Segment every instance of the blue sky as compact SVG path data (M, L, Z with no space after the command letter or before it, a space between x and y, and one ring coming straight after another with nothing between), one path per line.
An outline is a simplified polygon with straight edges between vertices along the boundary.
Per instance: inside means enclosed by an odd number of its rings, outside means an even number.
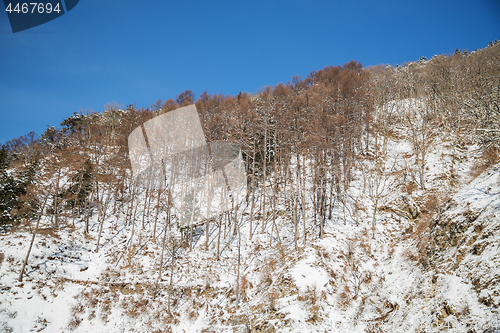
M330 65L340 65L352 59L359 61L365 66L380 64L399 64L426 56L452 53L455 49L468 50L485 47L489 41L500 38L500 0L343 1L259 1L184 1L80 0L79 4L71 11L57 19L37 27L13 35L5 11L0 12L0 143L32 131L42 134L47 125L58 126L63 119L80 110L102 111L105 104L115 102L122 105L133 104L145 108L159 99L173 98L186 89L191 89L198 96L204 91L234 95L241 91L253 93L265 86L290 81L293 75L306 76L309 72Z

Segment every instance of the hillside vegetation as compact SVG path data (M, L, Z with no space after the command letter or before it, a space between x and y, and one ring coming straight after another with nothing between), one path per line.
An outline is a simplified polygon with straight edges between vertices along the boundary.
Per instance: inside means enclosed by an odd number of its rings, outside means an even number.
M500 332L500 147L500 43L492 43L484 49L410 62L398 67L382 66L366 68L354 61L312 72L305 78L294 77L291 82L264 88L256 94L241 93L235 96L203 93L197 98L190 89L180 94L175 99L159 100L148 108L109 106L102 113L82 112L63 120L60 128L49 128L39 137L32 133L5 143L0 151L0 330L7 332L45 331L53 332L361 332ZM154 117L195 102L207 142L223 140L240 146L247 173L246 197L226 211L208 219L196 218L197 194L183 197L192 210L181 210L172 205L172 190L146 190L137 186L131 170L127 138L133 129ZM190 226L181 222L188 212L195 223Z

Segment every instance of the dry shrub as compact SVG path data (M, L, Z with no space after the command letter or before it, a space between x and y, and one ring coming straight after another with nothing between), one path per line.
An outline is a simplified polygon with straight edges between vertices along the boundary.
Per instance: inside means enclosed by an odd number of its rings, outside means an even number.
M103 287L99 286L101 287L96 287L85 290L79 295L74 298L81 303L72 309L72 311L75 315L84 311L84 309L88 308L90 312L89 319L93 319L95 316L95 310L100 309L100 314L103 321L106 322L109 315L116 302L118 301L119 297L116 291L107 287Z
M333 279L332 282L336 281L337 275L334 270L327 266L324 268L328 271L327 272L332 279Z
M285 246L280 242L276 245L277 252L278 250L280 260L286 259L287 255L287 247Z
M192 287L190 286L182 289L182 294L188 298L190 298L192 294Z
M477 160L471 168L469 174L473 180L474 179L476 178L485 171L488 167L487 163L486 163L482 160Z
M81 304L77 304L71 308L70 315L71 313L71 319L68 325L68 329L73 330L77 328L83 320L77 315L84 313L85 311L85 307Z
M246 275L241 278L241 290L244 291L249 288L253 288L253 286L251 282L247 279Z
M345 286L343 291L339 294L337 298L337 302L338 306L342 309L348 309L350 306L353 300L353 298L351 292L347 286Z
M339 252L339 258L342 262L343 266L343 271L339 272L339 276L337 280L345 284L343 291L339 296L339 306L343 307L349 305L352 300L356 300L361 295L363 286L372 283L373 273L363 269L363 255L371 256L371 248L367 241L368 237L362 233L354 238L348 238L345 243L347 247ZM342 290L342 286L339 284L339 290Z
M419 220L417 220L415 228L413 230L414 237L418 240L424 238L428 235L430 231L430 227L432 218L430 214L426 213L424 213Z
M53 294L55 290L57 290L61 291L64 290L64 283L67 281L64 278L60 277L56 278L55 277L54 285L55 283L54 289L53 287L54 291L52 291Z
M364 284L368 284L372 281L373 277L373 273L370 271L365 271L362 276L361 279L361 283Z
M459 179L460 178L458 174L456 169L455 168L451 168L450 170L449 183L452 188L454 188L458 186L460 184Z
M85 306L84 308L83 304L79 303L71 308L71 316L76 316L81 313L85 312Z
M192 309L197 310L202 308L204 304L203 301L197 302L197 298L192 298L191 303L191 305Z
M120 270L110 269L108 266L101 274L101 280L104 281L113 281L120 277Z
M79 328L78 327L82 321L82 319L77 317L72 317L68 325L68 329L73 330L77 328Z
M329 259L330 257L330 253L322 248L319 248L318 250L318 254L324 259Z
M368 333L384 333L384 331L381 326L381 323L377 321L373 322L370 322L365 329L365 332Z
M258 253L263 247L260 243L256 243L254 244L253 253Z
M406 193L410 194L412 193L420 187L414 182L411 182L405 185L405 189Z
M280 297L280 293L279 292L276 288L272 287L268 290L267 297L270 303L270 309L272 310L276 310L275 305L275 301Z
M1 251L0 253L0 265L1 265L5 257L3 253Z
M166 326L168 327L161 329L157 329L150 332L154 333L169 333L173 332L171 327L170 326Z
M495 165L499 160L500 162L500 149L497 147L492 145L486 149L485 150L482 157L485 159L488 167L491 166Z
M468 303L466 302L460 305L462 306L456 311L455 316L459 317L460 316L468 316L470 313L470 307Z
M146 313L147 311L147 307L150 301L146 298L136 298L132 296L126 296L122 301L122 306L125 310L125 314L126 314L131 317L134 318L138 317L141 313Z
M388 256L391 257L392 257L393 253L394 255L395 249L395 245L394 241L391 240L390 245L389 243L389 247Z
M473 180L489 168L496 164L500 161L500 149L495 146L490 146L484 150L482 156L480 160L476 161L470 170L470 174Z
M264 309L264 303L258 303L258 304L251 307L252 312L255 313L262 312Z
M315 305L318 299L316 287L314 286L312 287L307 287L306 291L302 293L301 293L297 296L297 300L307 302L305 303L310 303L311 305Z
M443 206L451 199L445 196L431 193L421 207L421 214L412 231L411 237L416 240L417 245L416 249L408 249L404 252L404 256L408 259L414 261L421 261L427 254L432 238L432 233L431 231L433 223L433 217L441 211ZM416 254L414 250L418 250Z
M371 245L368 241L370 238L368 228L364 228L361 234L361 237L357 236L354 241L357 243L355 246L358 247L363 250L364 254L368 255L369 256L372 254Z
M198 311L195 309L190 309L192 310L188 311L188 316L189 320L193 321L197 319L199 315Z
M111 314L111 310L113 306L114 308L114 304L112 304L113 299L109 297L105 297L103 301L101 303L101 319L105 322L107 322L108 316Z
M424 203L421 208L421 212L424 213L433 213L438 212L440 204L439 205L439 200L435 193L433 193L429 195Z
M37 234L42 235L46 237L52 237L58 239L60 239L60 235L59 237L58 232L55 228L50 227L48 228L39 228L36 230Z
M320 306L319 304L315 304L310 307L309 311L311 315L311 317L306 321L313 323L315 323L320 320Z
M83 291L81 295L79 297L82 304L87 306L91 308L95 308L98 304L99 303L99 299L93 289L90 289L90 291L88 290Z
M161 330L157 331L151 330L154 332L172 332L170 328L171 325L176 325L181 321L175 316L179 314L176 312L169 314L165 305L160 302L160 306L159 306L151 312L147 314L149 315L144 319L147 319L147 324L151 327L155 327L160 326L165 327L166 331Z
M273 278L276 267L277 262L275 259L271 259L267 264L262 270L261 274L260 283L261 285L265 284L269 284L269 285L273 282Z
M422 254L417 247L409 246L403 251L402 255L406 260L413 261L417 262L420 261Z

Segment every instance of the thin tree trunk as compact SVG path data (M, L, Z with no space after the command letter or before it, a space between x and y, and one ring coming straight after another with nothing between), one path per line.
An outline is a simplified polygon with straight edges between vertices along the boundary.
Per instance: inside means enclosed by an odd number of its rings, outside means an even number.
M220 260L220 240L222 225L222 219L224 218L224 214L226 213L223 212L220 217L219 222L217 245L217 250L216 259L219 260Z
M213 188L212 183L212 178L210 178L210 182L208 183L207 184L207 202L208 200L207 211L206 220L205 233L206 237L205 242L205 251L208 251L209 236L210 224L211 212L212 196L212 192L211 192Z
M104 221L106 217L106 213L110 199L111 194L109 192L104 203L102 204L101 205L101 210L99 213L99 219L100 221L99 226L99 230L96 248L96 253L97 253L99 248L100 240L102 233Z
M297 198L296 193L294 193L293 204L292 213L292 217L294 225L294 242L295 250L297 250L298 229L298 225L297 206Z
M149 195L149 188L146 189L145 198L142 217L142 228L144 231L145 227L145 222L146 208Z
M253 232L253 215L255 204L254 196L255 194L255 168L256 148L254 143L253 156L252 169L252 173L251 192L252 190L251 197L250 220L249 240L252 240Z
M172 316L171 307L171 299L173 284L173 278L174 268L176 257L175 250L176 252L176 247L175 240L172 240L172 260L171 265L170 280L169 284L168 295L167 306L168 306L167 310L169 315Z
M238 256L237 273L237 277L236 296L236 305L238 309L239 307L239 302L240 284L240 272L241 254L241 250L240 252L241 246L241 234L238 225Z
M189 229L190 230L189 239L190 251L192 251L193 247L193 228L194 216L196 205L196 198L198 183L196 179L194 182L195 183L194 185L191 212L190 216Z
M156 235L157 221L159 212L160 204L161 190L158 190L158 195L157 200L156 211L154 223L153 234L153 242L156 242Z
M48 197L48 193L44 200L44 202L42 208L38 217L37 222L35 227L27 254L22 266L18 279L19 282L22 282L23 277L25 268L27 264L32 247L34 243L35 238L39 225L39 223L43 214L43 213ZM50 192L50 188L48 192L49 194Z
M262 189L263 187L262 199L261 208L262 216L262 220L263 222L261 228L261 230L262 235L265 231L265 222L267 218L267 213L265 207L266 186L266 182L267 160L267 119L266 121L266 125L264 142L264 146L263 167L263 184Z
M58 205L59 185L60 181L60 177L61 169L59 165L58 168L57 179L54 200L54 215L55 213L54 220L54 224L55 228L58 228L59 226L59 220L58 209L59 211Z
M163 238L162 243L162 249L161 253L159 266L158 271L158 275L156 283L156 290L158 287L159 282L161 279L163 264L164 253L165 249L167 233L167 228L169 224L170 226L170 207L168 206L167 209L167 217L165 225ZM166 204L170 205L170 201Z
M88 235L89 231L89 224L90 206L89 197L87 197L85 201L85 215L84 213L85 228L84 233Z
M324 184L323 183L323 179L321 178L320 189L320 205L319 209L320 213L320 238L322 239L324 235L324 199L323 188ZM321 173L321 177L324 176Z
M305 193L306 189L305 180L306 174L305 157L303 157L303 165L302 169L303 176L301 177L302 185L302 200L303 220L303 236L304 248L306 245L306 230L307 210L306 197Z

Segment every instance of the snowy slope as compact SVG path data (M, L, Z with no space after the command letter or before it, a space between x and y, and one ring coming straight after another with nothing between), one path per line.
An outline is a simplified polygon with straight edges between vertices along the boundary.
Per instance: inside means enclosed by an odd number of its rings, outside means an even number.
M299 212L299 249L294 248L290 206L282 202L273 211L269 206L267 219L259 217L261 201L257 199L250 240L249 204L243 202L238 210L240 234L234 233L234 224L222 227L220 239L216 222L210 224L208 252L205 248L204 224L195 233L195 249L178 248L173 262L171 248L165 251L160 281L158 277L163 235L179 237L178 230L166 231L164 211L160 212L156 232L156 240L151 239L156 212L146 204L145 191L140 192L134 202L132 223L126 223L127 205L119 206L113 213L111 201L104 221L100 247L96 249L99 223L97 213L91 217L89 235L84 235L84 221L67 219L56 230L50 218L44 216L33 246L23 283L16 281L32 236L27 226L0 235L0 330L7 332L45 331L50 332L247 332L452 332L493 332L500 329L498 309L500 305L500 235L500 165L491 167L475 179L471 174L472 167L479 159L478 147L457 134L437 134L431 140L425 166L425 189L418 185L419 176L414 149L403 121L394 125L385 146L360 161L344 201L335 200L330 218L325 221L325 236L321 240L310 212L303 231L304 210ZM381 156L384 167L385 186L376 205L369 190L374 178L375 156ZM405 101L395 106L395 114L404 114L413 103ZM240 279L239 291L240 299L236 299L238 268ZM313 206L308 196L302 208ZM218 247L221 260L214 260ZM371 229L374 215L376 231ZM305 231L307 240L305 246L302 237Z

